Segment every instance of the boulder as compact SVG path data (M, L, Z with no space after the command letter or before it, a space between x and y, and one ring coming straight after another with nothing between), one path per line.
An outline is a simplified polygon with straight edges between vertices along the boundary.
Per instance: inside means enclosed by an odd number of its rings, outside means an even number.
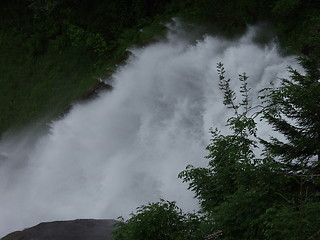
M41 223L33 227L24 230L11 233L0 240L112 240L111 233L115 229L114 225L118 221L111 219L102 220L88 219L78 219L80 220L47 222Z

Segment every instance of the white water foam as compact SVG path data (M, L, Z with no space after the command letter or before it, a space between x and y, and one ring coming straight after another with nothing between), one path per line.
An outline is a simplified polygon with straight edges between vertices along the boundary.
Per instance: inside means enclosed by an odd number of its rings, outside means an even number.
M252 40L256 32L252 27L246 35L235 41L228 41L217 37L205 36L192 43L171 32L166 40L141 49L132 49L132 56L126 65L120 67L112 77L113 91L102 94L99 98L89 103L76 105L66 117L51 124L49 133L32 140L33 136L32 132L4 138L0 144L0 236L15 230L22 229L46 221L86 218L115 218L121 215L127 217L137 206L161 199L174 200L187 212L197 208L197 202L193 198L193 193L187 190L187 186L177 176L189 163L198 166L207 164L203 157L207 154L205 148L210 138L209 127L223 128L228 112L222 104L222 95L218 88L217 63L223 62L234 87L239 87L238 74L246 71L252 91L252 99L256 98L257 92L264 87L268 87L280 77L288 76L286 65L297 66L294 57L280 57L275 44L260 46L254 44Z

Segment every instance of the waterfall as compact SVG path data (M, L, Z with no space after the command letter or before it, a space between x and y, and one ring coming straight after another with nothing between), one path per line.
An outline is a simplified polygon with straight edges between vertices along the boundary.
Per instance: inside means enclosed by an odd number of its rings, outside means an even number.
M35 128L31 128L22 133L4 137L0 143L0 236L21 229L46 221L86 218L116 218L121 215L127 217L137 206L161 199L174 200L187 212L199 208L192 194L177 176L187 165L206 166L207 160L203 157L207 155L205 148L209 142L210 136L209 131L210 127L224 128L225 120L230 114L222 104L222 95L218 87L217 63L221 61L225 65L227 77L232 79L232 85L235 89L239 88L238 74L246 72L251 90L251 98L254 103L259 90L277 83L279 78L287 76L287 65L297 66L295 57L281 57L275 43L260 45L254 42L257 32L256 28L250 27L245 35L235 40L228 40L217 37L204 35L189 41L186 33L177 29L170 31L166 39L146 47L130 49L131 56L126 63L118 68L111 78L106 80L114 86L112 91L103 93L97 98L87 103L75 104L70 112L62 118L50 123L49 130L44 134L36 134ZM267 129L262 123L261 129L267 133Z

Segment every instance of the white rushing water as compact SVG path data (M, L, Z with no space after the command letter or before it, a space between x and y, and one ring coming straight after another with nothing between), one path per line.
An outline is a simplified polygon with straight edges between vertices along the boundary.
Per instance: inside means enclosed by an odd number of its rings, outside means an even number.
M178 33L170 33L166 40L141 49L132 49L132 56L126 65L119 67L117 72L112 76L113 91L104 93L98 98L88 103L75 105L70 113L62 119L51 123L49 132L41 136L35 136L32 128L24 133L3 138L0 144L0 237L12 231L22 229L46 221L86 218L115 218L121 215L127 217L137 206L163 198L169 200L176 200L184 210L191 211L197 208L197 203L192 194L177 176L189 163L198 166L207 164L203 157L207 154L205 148L210 138L209 127L223 128L228 113L222 104L221 93L218 88L218 79L216 68L218 62L224 62L228 77L234 79L233 86L238 87L238 74L245 72L249 75L249 82L254 100L260 88L268 87L280 77L288 76L286 65L297 66L294 57L280 57L275 44L259 46L252 42L256 32L252 27L245 36L233 41L228 41L217 37L205 36L196 41L187 41Z

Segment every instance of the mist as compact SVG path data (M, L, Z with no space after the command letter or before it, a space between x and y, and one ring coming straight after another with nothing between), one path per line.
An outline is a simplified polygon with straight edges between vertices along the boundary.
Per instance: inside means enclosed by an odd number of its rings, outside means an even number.
M103 93L96 99L86 103L76 104L66 116L50 123L49 130L41 135L35 126L15 135L8 134L0 141L0 236L46 221L88 218L116 218L121 215L126 217L140 205L163 199L174 201L185 211L195 211L198 206L193 194L177 176L189 163L198 166L205 166L207 161L204 157L207 153L205 149L211 137L209 131L210 127L224 129L225 121L231 113L222 105L222 94L219 90L216 66L218 62L224 63L227 77L232 78L232 87L239 89L238 75L244 72L249 76L248 82L251 89L251 100L255 104L259 89L277 84L280 78L288 76L287 65L298 67L295 58L281 56L275 43L271 42L265 45L253 43L257 33L257 28L251 27L245 35L238 39L232 41L213 36L202 35L195 40L185 32L176 28L169 32L166 39L146 47L130 49L131 56L126 63L118 68L111 78L104 80L114 86L112 91ZM260 122L259 128L262 134L268 133L269 128Z

